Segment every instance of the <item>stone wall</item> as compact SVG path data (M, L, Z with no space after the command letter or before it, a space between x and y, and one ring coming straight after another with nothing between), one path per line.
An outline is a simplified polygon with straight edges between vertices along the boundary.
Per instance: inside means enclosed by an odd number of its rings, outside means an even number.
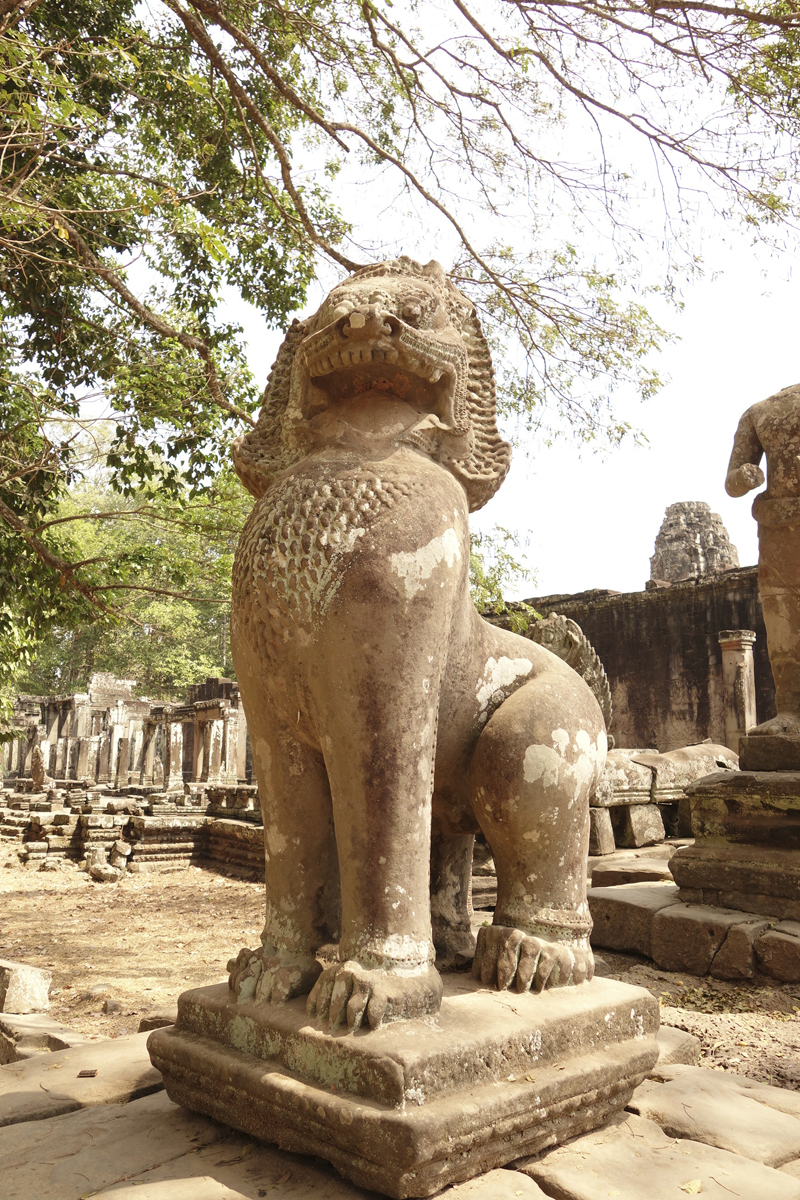
M757 633L754 649L757 715L760 722L774 715L774 687L757 584L757 567L746 567L642 592L624 593L596 590L578 594L535 597L527 601L544 615L560 612L576 621L597 650L611 685L614 713L611 730L619 747L652 747L664 752L709 738L714 742L725 742L722 664L718 635L722 630L749 629Z

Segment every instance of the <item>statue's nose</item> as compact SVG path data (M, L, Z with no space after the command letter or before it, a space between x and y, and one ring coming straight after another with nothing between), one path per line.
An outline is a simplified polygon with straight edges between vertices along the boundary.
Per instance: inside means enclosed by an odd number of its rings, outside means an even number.
M375 339L382 335L391 334L391 327L386 323L384 315L374 306L365 306L352 311L342 327L343 334L350 339L357 340Z

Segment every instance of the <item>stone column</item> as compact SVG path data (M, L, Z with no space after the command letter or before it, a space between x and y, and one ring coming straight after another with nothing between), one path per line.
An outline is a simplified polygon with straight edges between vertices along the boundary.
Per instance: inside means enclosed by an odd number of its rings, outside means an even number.
M98 759L101 742L100 736L93 736L86 739L87 751L85 770L85 776L88 783L94 784L96 779L98 766Z
M129 775L125 782L132 783L141 779L144 757L143 753L144 731L140 722L132 723L129 733L131 744L131 755Z
M723 692L725 720L725 744L736 753L739 754L739 739L757 724L753 647L756 637L755 632L748 630L728 630L718 634L722 655Z
M245 781L247 777L247 747L248 733L245 713L240 701L238 712L237 743L236 748L236 772L237 780Z
M193 763L192 768L192 782L198 782L202 780L206 761L206 728L207 722L201 722L196 719L194 729Z
M97 764L96 779L98 783L107 783L109 779L109 761L111 745L111 739L108 732L103 732L99 736L97 759Z
M156 741L158 726L149 722L145 725L144 736L144 743L142 757L142 766L139 783L143 786L151 786L153 782L154 763L156 746Z
M223 782L230 783L236 783L238 779L238 735L239 713L236 708L229 708L224 710L223 716L224 724L223 748L220 777Z
M183 790L183 771L182 767L183 751L183 725L181 721L168 721L166 728L166 742L165 747L166 761L164 767L164 786L166 791Z
M91 739L85 736L80 738L78 744L79 746L76 773L76 780L86 782L93 782L89 774L89 756Z
M131 750L131 736L122 736L118 742L118 751L115 786L118 788L127 787L129 780L129 766Z
M224 720L217 718L205 722L202 781L220 782L223 757L224 735Z

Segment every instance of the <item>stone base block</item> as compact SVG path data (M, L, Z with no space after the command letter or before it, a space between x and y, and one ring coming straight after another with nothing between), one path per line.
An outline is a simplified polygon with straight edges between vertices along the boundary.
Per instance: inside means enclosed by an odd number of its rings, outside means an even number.
M51 972L30 965L9 960L0 960L0 1013L25 1014L49 1010L49 991L52 981Z
M665 840L665 829L661 813L657 805L648 803L632 805L618 808L613 811L612 821L614 825L616 843L622 847L636 848L661 843Z
M680 898L691 902L696 900L780 919L800 919L800 849L783 849L758 843L738 845L703 840L678 851L669 862L672 874L680 889Z
M783 735L760 734L741 737L739 745L739 761L741 770L749 772L800 772L800 738Z
M710 972L715 959L733 928L742 923L748 923L748 918L744 913L705 906L678 903L655 913L651 930L651 956L657 967L672 971L687 971L695 975L704 975Z
M703 901L779 919L800 919L800 772L780 771L763 772L743 771L712 774L689 788L696 845L678 851L671 862L672 873L681 890L681 898L698 897ZM766 737L751 739L758 742L771 740Z
M303 998L278 1006L237 1005L225 985L183 993L176 1026L152 1032L147 1046L173 1101L291 1151L323 1157L354 1183L396 1198L423 1197L599 1126L624 1107L657 1058L658 1003L647 991L606 979L536 995L492 992L460 974L446 976L443 1004L437 1017L391 1024L379 1030L331 1034L307 1017Z
M763 973L782 982L800 983L800 925L792 920L780 923L776 928L764 933L755 944L755 949L759 970Z
M607 808L591 807L590 812L590 826L589 855L603 856L612 854L616 847L611 817Z

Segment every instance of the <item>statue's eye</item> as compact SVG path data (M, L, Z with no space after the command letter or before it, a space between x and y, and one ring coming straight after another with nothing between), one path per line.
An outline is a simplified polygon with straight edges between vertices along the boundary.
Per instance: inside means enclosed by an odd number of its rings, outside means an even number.
M416 324L419 322L421 315L421 308L419 304L412 303L405 305L402 311L403 318L410 324Z

